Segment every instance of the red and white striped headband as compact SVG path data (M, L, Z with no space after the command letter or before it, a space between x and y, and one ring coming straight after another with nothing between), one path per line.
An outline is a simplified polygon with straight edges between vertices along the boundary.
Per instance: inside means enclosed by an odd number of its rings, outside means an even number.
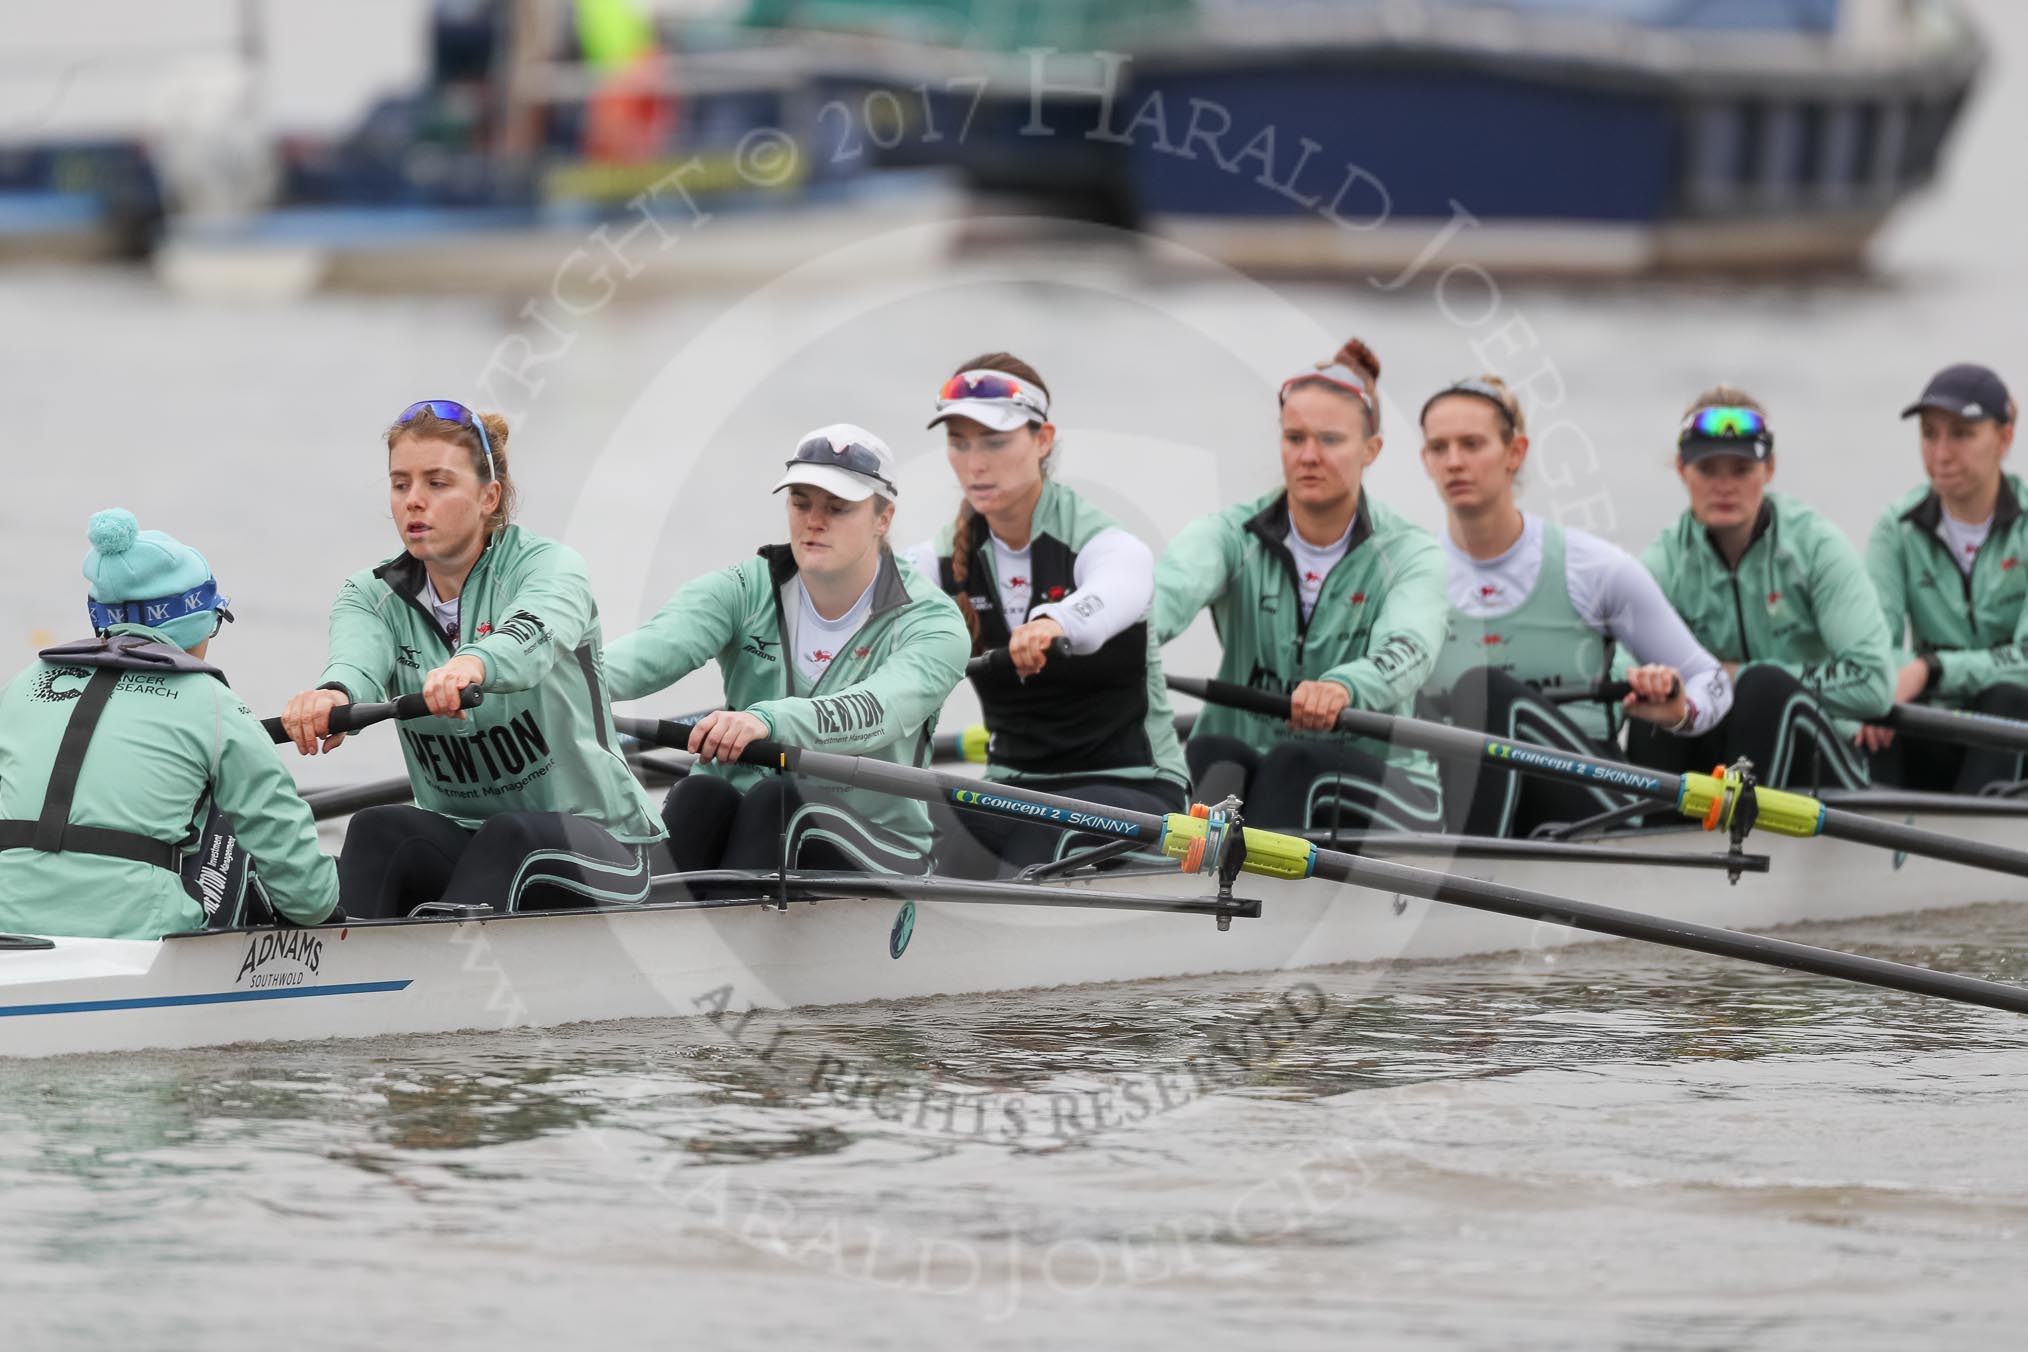
M1375 413L1372 395L1362 376L1342 364L1334 363L1324 367L1307 370L1284 381L1279 390L1279 401L1284 403L1291 388L1305 381L1321 381L1354 393L1365 407L1370 419Z

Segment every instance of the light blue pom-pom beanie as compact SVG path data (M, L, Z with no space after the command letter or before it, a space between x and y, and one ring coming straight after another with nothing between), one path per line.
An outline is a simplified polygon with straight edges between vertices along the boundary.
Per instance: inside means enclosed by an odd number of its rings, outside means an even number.
M219 624L211 605L189 614L183 600L215 586L210 565L200 553L162 531L140 529L133 513L116 507L93 514L87 530L91 548L84 561L82 573L90 585L90 599L108 607L155 602L168 603L172 618L148 619L144 611L121 618L157 629L187 651L213 634ZM98 628L103 616L94 615L94 628Z

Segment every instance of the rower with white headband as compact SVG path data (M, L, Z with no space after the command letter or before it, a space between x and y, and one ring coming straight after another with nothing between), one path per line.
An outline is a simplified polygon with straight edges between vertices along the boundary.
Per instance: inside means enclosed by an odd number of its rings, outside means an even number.
M1406 715L1437 660L1445 626L1445 560L1433 536L1364 492L1363 475L1381 451L1377 357L1365 343L1353 338L1329 361L1291 376L1279 389L1280 488L1192 523L1167 547L1159 567L1155 625L1163 642L1175 638L1209 607L1224 650L1218 678L1291 697L1290 722L1214 705L1202 712L1187 750L1199 798L1209 802L1233 791L1245 798L1248 821L1277 828L1441 830L1443 819L1438 773L1422 753L1330 731L1345 708Z
M641 628L615 642L609 658L615 700L651 696L712 661L719 667L726 707L700 719L687 745L701 760L670 792L662 809L675 862L682 869L815 869L920 874L928 869L932 833L922 804L886 794L773 775L737 762L748 745L759 739L918 766L926 764L937 713L962 676L968 642L957 609L932 581L893 553L886 542L899 496L895 458L884 442L862 427L839 422L801 437L773 491L786 493L788 543L764 545L756 556L690 581Z
M1188 776L1149 619L1156 565L1149 546L1052 474L1058 453L1048 388L1032 366L1002 351L965 361L940 387L931 427L943 427L947 458L963 496L956 519L908 553L959 602L975 655L1003 649L1007 656L972 676L987 732L987 778L1137 811L1165 813L1185 806ZM962 828L1005 866L1025 866L1056 858L1078 838L1045 823L959 813ZM950 871L985 871L985 862L968 863L961 839L946 854Z
M1616 758L1617 715L1651 724L1677 736L1700 737L1724 719L1732 706L1732 687L1719 661L1701 647L1651 574L1632 556L1601 538L1520 510L1515 490L1530 449L1525 414L1516 396L1498 376L1461 379L1430 397L1421 410L1423 466L1445 503L1448 527L1441 538L1448 564L1449 614L1445 644L1426 692L1453 722L1514 740L1556 747L1576 755ZM1571 822L1619 808L1632 801L1610 790L1512 774L1489 766L1445 766L1445 802L1453 827L1471 834L1525 836L1545 821ZM1547 697L1556 689L1593 689L1606 679L1620 648L1638 664L1625 674L1632 690L1615 709L1597 701L1556 704Z

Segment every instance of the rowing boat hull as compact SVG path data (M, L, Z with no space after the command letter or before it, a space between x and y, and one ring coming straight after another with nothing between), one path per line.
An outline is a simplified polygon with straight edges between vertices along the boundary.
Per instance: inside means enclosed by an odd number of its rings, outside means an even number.
M1265 903L1259 919L1234 919L1224 932L1210 916L946 900L917 902L914 935L898 958L891 955L899 903L892 897L847 896L791 903L786 911L758 902L669 902L633 909L190 935L155 941L57 939L48 950L0 951L0 1055L27 1056L509 1028L547 1028L582 1021L709 1014L1167 977L1550 950L1597 935L1315 880L1295 884L1246 879L1237 891ZM1626 839L1627 862L1575 863L1558 860L1456 861L1450 872L1667 917L1748 930L2028 898L2028 880L1831 841L1755 840L1772 867L1729 886L1723 871L1642 866L1640 855L1697 848L1695 833L1661 832ZM1119 893L1182 900L1208 897L1208 880L1175 873L1117 872L1095 879L1037 885L1050 901ZM2022 815L1980 814L1910 817L1927 828L2003 844L2021 840Z

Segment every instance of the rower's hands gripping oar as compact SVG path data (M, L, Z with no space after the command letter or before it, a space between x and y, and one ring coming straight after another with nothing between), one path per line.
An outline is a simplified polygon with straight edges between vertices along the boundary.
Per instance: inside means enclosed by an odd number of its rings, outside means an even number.
M293 741L303 754L316 754L321 740L323 751L336 746L346 734L387 720L405 720L432 716L433 712L423 694L404 695L391 702L351 704L341 691L311 691L293 698L282 716L263 719L263 726L277 745ZM483 688L470 684L458 692L459 710L477 707L483 700Z
M1679 671L1662 663L1630 668L1626 680L1604 682L1588 687L1550 688L1542 693L1552 704L1585 703L1619 704L1627 716L1668 728L1675 728L1686 723L1691 712Z
M1050 657L1066 657L1070 655L1069 644L1053 621L1044 620L1020 627L1010 639L1009 647L990 650L968 661L964 674L970 677L1013 671L1024 680L1042 670ZM1040 624L1048 624L1050 634L1024 644L1022 635Z
M1709 830L1726 830L1738 841L1753 829L1799 838L1828 837L2028 878L2028 851L1921 828L1831 806L1803 793L1755 785L1737 769L1682 775L1493 736L1480 731L1348 707L1339 715L1336 730L1423 751L1438 758L1594 788L1605 788L1666 805ZM1203 700L1276 717L1286 717L1287 697L1222 681L1169 676L1170 688Z
M754 715L718 709L686 720L661 720L615 715L614 726L619 733L644 745L693 752L702 758L774 769L793 768L794 749L768 739L766 725ZM731 720L745 720L759 729L760 735L740 738L735 745ZM709 756L700 748L708 745L712 748ZM714 739L713 729L724 730Z

